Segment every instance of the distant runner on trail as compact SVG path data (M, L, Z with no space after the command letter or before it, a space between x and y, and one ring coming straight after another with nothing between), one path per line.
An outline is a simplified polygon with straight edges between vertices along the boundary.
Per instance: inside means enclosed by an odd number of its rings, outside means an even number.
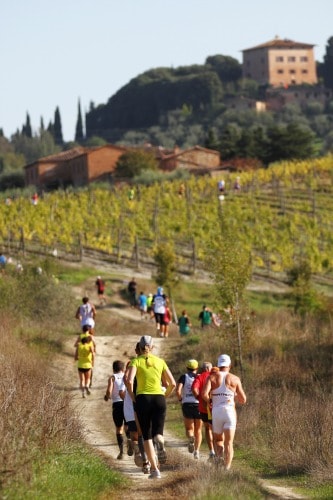
M133 277L129 283L127 288L129 295L129 299L131 307L137 307L137 295L136 297L137 291L137 283L134 277Z
M95 284L96 287L100 305L106 304L107 300L105 294L105 283L101 276L97 276L97 278Z
M189 334L190 332L191 323L186 310L184 310L183 309L182 314L178 319L179 334L182 336L185 336Z
M91 336L83 336L76 348L74 358L78 363L78 371L80 384L80 388L82 393L82 397L85 398L85 392L90 396L90 381L91 373L94 363L94 348L93 344L91 340Z
M76 312L75 317L80 320L80 324L82 328L85 324L89 324L93 330L95 325L96 310L95 306L89 302L89 298L85 296L85 297L82 298L82 305L79 306Z
M164 335L164 317L166 309L166 295L164 294L163 287L158 287L157 292L153 297L152 304L156 325L157 332L162 338Z
M202 310L199 314L198 319L199 319L201 323L201 327L204 328L210 327L212 324L212 311L205 305L204 304Z
M224 466L226 470L230 469L234 453L233 444L236 428L236 423L237 419L236 415L235 402L242 404L246 404L246 396L242 386L241 381L236 375L230 373L231 360L228 354L223 354L219 356L217 364L219 371L212 371L207 378L202 394L203 399L207 402L212 404L212 426L217 459L222 463L224 462Z

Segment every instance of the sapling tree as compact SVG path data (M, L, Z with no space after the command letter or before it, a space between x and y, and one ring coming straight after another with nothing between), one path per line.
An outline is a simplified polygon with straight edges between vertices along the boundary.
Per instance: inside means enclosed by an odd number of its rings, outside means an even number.
M215 297L219 310L226 310L232 317L232 321L237 328L237 334L238 352L240 367L242 372L242 330L244 321L248 314L248 308L244 294L246 287L251 279L252 269L250 248L246 247L240 237L240 229L237 225L237 221L231 217L226 217L221 206L220 206L220 231L215 234L214 239L210 245L210 249L207 261L208 261L209 270L215 285Z

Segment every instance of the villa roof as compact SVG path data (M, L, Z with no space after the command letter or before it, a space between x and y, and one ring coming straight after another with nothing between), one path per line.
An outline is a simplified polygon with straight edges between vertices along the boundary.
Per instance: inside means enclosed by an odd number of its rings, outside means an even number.
M314 44L303 43L294 41L289 39L280 39L279 37L275 37L274 39L262 44L255 46L251 48L245 49L241 52L245 52L264 48L289 49L310 49L314 47Z

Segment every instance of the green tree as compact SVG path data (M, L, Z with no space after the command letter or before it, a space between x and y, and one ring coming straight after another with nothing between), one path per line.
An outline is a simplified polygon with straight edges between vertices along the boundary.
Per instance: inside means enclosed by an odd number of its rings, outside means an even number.
M208 269L214 282L216 300L219 310L223 310L229 306L235 313L235 317L237 333L237 340L239 361L242 371L242 341L245 319L248 313L247 302L245 298L245 293L246 287L250 281L252 273L251 253L250 249L246 247L240 237L239 229L234 219L227 218L224 214L222 206L219 206L220 214L219 218L220 226L220 233L214 235L214 239L211 243L207 260Z
M234 58L230 56L218 55L210 56L206 59L205 64L211 66L215 70L219 77L222 82L233 82L237 81L241 78L242 74L242 67L240 63Z
M330 37L327 42L326 48L326 52L324 56L323 70L323 74L324 82L325 86L330 89L333 89L333 37Z
M288 159L305 159L314 156L315 147L314 140L315 136L312 131L301 126L296 123L291 123L286 126L279 126L271 127L267 132L267 146L266 157L263 161L267 164L278 161Z
M214 150L218 150L219 148L219 144L218 140L216 136L215 130L212 128L211 127L208 131L208 133L204 144L206 148Z
M141 149L126 152L120 157L116 165L115 170L115 175L118 177L132 178L138 175L147 170L156 171L158 167L157 161L154 154Z
M222 159L227 160L234 158L238 155L238 142L240 138L241 132L239 128L234 125L230 124L223 128L221 138L220 137L219 149L221 153Z
M174 286L177 282L176 269L176 255L173 247L171 243L162 242L164 243L157 245L154 251L154 260L157 268L156 275L154 278L156 284L167 288L169 297L173 296L172 295L172 290Z
M29 113L27 113L26 116L26 122L24 126L23 124L22 130L22 134L29 138L33 137L32 136L32 130L31 126Z
M324 309L323 298L313 287L311 282L312 274L310 263L306 261L301 261L293 267L287 270L288 283L292 288L292 296L294 303L294 312L304 315L308 313L318 312Z
M62 145L64 141L63 140L62 127L59 107L56 107L54 118L54 123L53 130L54 140L56 145Z
M81 112L81 108L80 99L78 102L78 113L76 125L75 136L75 142L80 143L82 143L84 139L83 126L82 116Z

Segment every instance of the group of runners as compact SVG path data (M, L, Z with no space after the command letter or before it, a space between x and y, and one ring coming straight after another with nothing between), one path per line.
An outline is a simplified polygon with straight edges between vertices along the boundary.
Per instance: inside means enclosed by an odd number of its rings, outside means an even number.
M186 362L186 372L182 374L176 382L165 361L152 353L153 347L153 338L149 335L143 335L133 349L133 356L126 364L120 360L113 361L113 374L108 379L104 400L112 402L112 415L116 431L116 437L119 450L117 459L124 459L124 442L126 437L127 452L128 456L134 456L134 462L151 479L161 478L160 465L166 462L166 453L163 436L166 413L166 400L174 391L181 405L185 430L188 441L188 450L197 461L200 457L203 427L209 452L209 460L223 465L226 470L230 469L233 456L233 444L236 427L236 403L245 404L246 398L240 379L230 372L231 360L227 354L220 354L215 367L210 361L204 361L199 368L198 360L191 359ZM81 394L83 398L91 394L92 377L96 348L94 333L96 309L87 296L82 298L82 304L78 307L75 316L80 322L82 331L75 343L75 358L77 360ZM157 311L164 305L166 298L160 286L153 299L157 305L154 315L160 315L156 322L157 334L165 336L162 313Z

